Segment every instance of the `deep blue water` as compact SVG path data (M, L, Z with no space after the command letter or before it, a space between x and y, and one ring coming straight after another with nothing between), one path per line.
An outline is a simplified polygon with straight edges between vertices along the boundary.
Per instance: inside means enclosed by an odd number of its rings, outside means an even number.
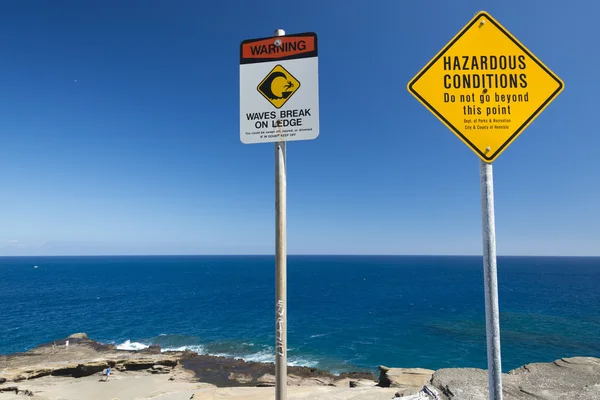
M215 257L211 256L142 257L0 257L0 354L22 351L76 332L87 332L92 339L127 347L157 343L166 348L184 347L211 354L223 354L261 361L273 361L274 329L274 257L264 256ZM290 363L341 371L376 368L379 364L402 367L472 367L487 368L485 340L484 295L481 257L347 256L290 256L288 260L288 339ZM507 371L529 362L547 361L570 356L600 356L600 258L500 257L498 261L503 371Z

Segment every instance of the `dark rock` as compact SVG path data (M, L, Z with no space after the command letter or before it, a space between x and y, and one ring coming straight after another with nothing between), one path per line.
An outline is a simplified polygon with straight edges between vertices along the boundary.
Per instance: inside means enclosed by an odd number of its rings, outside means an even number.
M211 383L221 387L236 386L255 386L257 382L254 380L265 374L274 374L274 365L249 362L239 359L234 359L222 357L203 355L196 356L182 359L183 368L193 371L198 379L203 382ZM229 379L230 373L238 374L251 375L254 381L243 384L236 380Z
M188 350L185 350L180 358L181 361L185 360L189 360L194 358L199 355L198 354L198 353ZM162 354L168 354L172 352L173 351L167 351Z
M153 374L169 374L171 369L168 367L161 365L155 365L151 367L150 372Z
M0 377L0 384L4 384L6 382L6 378Z
M89 376L97 373L102 371L108 367L108 363L104 362L96 362L98 363L82 364L78 364L76 367L72 368L57 369L52 371L51 375L56 376L71 376L77 378Z
M0 388L0 393L3 392L15 392L15 394L18 394L18 387L7 387L3 388Z
M221 387L244 386L255 386L268 387L273 386L275 370L273 363L248 362L238 359L197 354L193 356L183 357L180 362L185 369L193 371L199 381L212 384ZM350 373L340 376L334 375L327 371L306 367L296 367L288 366L288 385L330 386L334 381L344 379L354 374ZM375 378L372 374L360 372L355 374L356 377L364 374L369 378ZM244 375L244 379L233 379L229 376L238 377Z
M376 381L377 379L375 375L371 372L362 372L358 371L360 372L354 372L342 373L339 375L339 379L343 379L347 378L355 380L369 380Z
M160 354L161 352L161 347L158 345L151 345L149 347L138 351L139 353L148 354Z
M160 360L148 359L140 359L122 360L122 366L125 370L132 371L137 371L147 369L152 369L160 367L175 367L178 363L178 359L165 359Z
M138 371L152 368L154 366L154 362L143 361L141 362L132 362L124 363L123 366L124 370L131 371Z

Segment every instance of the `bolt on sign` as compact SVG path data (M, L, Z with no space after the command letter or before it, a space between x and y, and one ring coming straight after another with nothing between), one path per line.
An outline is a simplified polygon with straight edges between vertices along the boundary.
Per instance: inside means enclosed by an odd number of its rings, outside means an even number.
M240 139L245 144L315 139L319 134L318 62L318 54L317 37L315 33L302 33L290 35L246 40L241 43L240 50Z
M486 12L480 12L408 83L408 90L435 115L485 162L493 162L564 88L564 83L509 32Z

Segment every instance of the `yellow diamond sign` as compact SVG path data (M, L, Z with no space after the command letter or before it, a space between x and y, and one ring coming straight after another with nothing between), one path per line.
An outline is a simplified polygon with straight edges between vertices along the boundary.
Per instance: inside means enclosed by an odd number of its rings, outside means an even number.
M300 87L300 82L279 64L272 69L258 86L257 89L273 106L279 109L283 106Z
M408 83L408 90L433 113L485 162L493 162L564 88L563 82L502 26L486 12L480 12Z

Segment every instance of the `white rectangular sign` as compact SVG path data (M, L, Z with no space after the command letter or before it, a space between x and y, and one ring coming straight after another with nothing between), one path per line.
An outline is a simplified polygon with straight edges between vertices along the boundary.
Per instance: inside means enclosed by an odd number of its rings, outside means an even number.
M246 40L241 43L240 52L240 140L246 144L315 139L319 134L318 64L317 37L315 33L302 33L293 35Z

